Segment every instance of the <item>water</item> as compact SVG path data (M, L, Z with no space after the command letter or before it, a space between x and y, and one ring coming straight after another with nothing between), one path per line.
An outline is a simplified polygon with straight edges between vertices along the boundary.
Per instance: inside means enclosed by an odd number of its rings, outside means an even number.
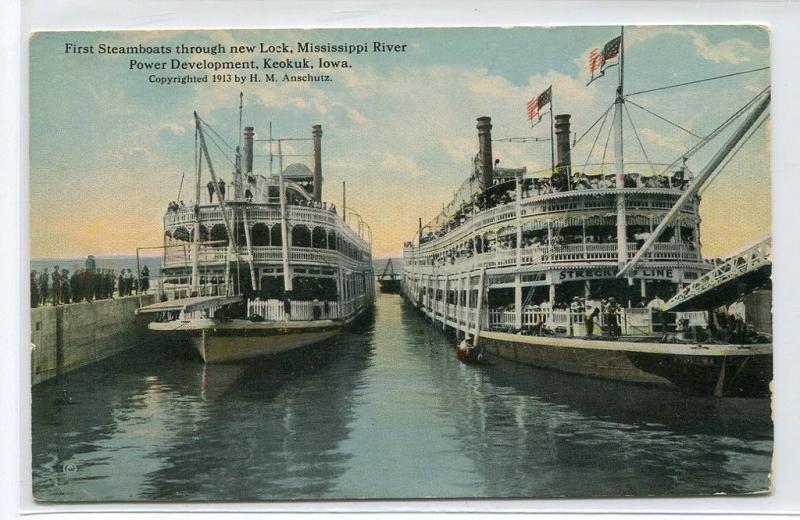
M451 350L452 340L393 295L379 295L373 319L327 344L239 365L205 366L187 350L148 345L33 387L33 492L39 500L67 501L188 500L268 500L357 498L610 496L633 495L689 495L761 491L767 487L772 445L769 400L691 397L671 391L586 379L503 362L483 368L459 364Z

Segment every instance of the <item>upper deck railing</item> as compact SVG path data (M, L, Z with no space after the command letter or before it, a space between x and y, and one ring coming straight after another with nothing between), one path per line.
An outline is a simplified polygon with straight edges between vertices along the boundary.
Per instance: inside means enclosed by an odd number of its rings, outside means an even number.
M341 264L357 269L365 264L370 264L369 258L363 261L356 260L336 250L294 246L289 249L289 261L293 264L313 264L325 267L334 267ZM226 247L201 247L198 257L201 265L220 264L236 258ZM252 261L257 262L273 262L277 264L282 264L282 248L278 246L253 246L252 251ZM168 268L181 267L191 267L192 263L191 254L191 247L186 247L183 253L165 255L162 261L162 267ZM241 247L238 255L239 261L248 261L250 257L247 247Z
M555 246L535 246L522 249L520 256L521 265L530 266L566 263L599 262L617 262L617 246L613 242L603 244L575 244ZM412 272L429 273L435 270L448 271L462 271L484 268L511 267L517 264L517 249L501 249L473 255L467 258L457 258L431 263L428 256L415 254L412 247L406 251L404 265L406 270ZM681 261L695 263L703 262L700 253L696 248L686 244L656 243L644 258L649 261ZM629 243L627 247L628 258L632 258L638 249L637 243Z
M360 262L336 250L294 246L289 249L289 261L294 264L314 264L326 267L333 267L342 264L355 268L371 263L369 259ZM201 247L198 256L201 265L218 264L235 261L238 257L240 262L250 260L247 247L240 247L238 256L226 247ZM256 246L251 248L254 262L273 262L280 265L283 259L281 246ZM191 254L191 246L187 246L183 251L164 256L161 266L167 268L176 267L191 267L192 263Z

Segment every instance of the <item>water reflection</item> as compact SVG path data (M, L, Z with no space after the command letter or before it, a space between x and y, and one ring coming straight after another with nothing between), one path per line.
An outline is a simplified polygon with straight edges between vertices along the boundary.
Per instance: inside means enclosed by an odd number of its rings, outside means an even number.
M476 367L459 364L454 356L444 357L427 350L420 344L417 352L429 362L432 380L439 384L442 397L440 413L447 413L457 421L456 439L481 474L480 491L471 495L516 497L543 496L681 495L746 492L767 487L773 434L768 399L721 399L691 396L665 389L596 380L544 370L499 360L492 366ZM419 334L415 310L404 308L408 335ZM454 339L441 335L440 341L454 343Z
M500 361L493 366L476 367L459 364L451 349L454 340L392 295L380 295L374 316L353 330L325 344L255 361L206 367L187 351L151 344L33 388L33 454L35 495L41 499L67 501L146 500L259 500L369 498L672 495L750 492L766 488L773 443L768 400L704 398L664 390L582 378Z
M337 444L349 434L347 425L352 415L351 394L360 384L359 376L370 360L372 331L369 319L360 327L324 345L246 363L206 366L180 351L145 348L147 356L131 352L111 363L102 363L34 388L34 487L37 498L48 500L179 500L184 499L245 500L285 499L323 496L344 468L347 457L336 450ZM63 466L76 471L64 473Z

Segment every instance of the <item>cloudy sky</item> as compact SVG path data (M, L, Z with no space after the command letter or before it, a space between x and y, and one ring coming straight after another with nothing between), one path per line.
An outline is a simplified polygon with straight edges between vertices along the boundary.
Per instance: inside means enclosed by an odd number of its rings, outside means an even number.
M579 137L613 103L617 69L587 87L589 52L620 33L616 27L562 28L270 31L42 33L32 36L30 52L30 164L31 254L33 258L133 254L138 246L160 245L162 215L169 200L194 198L187 179L179 196L182 174L192 179L194 150L193 109L231 143L237 142L239 92L244 92L244 125L256 127L257 138L265 136L270 121L277 136L309 136L312 124L323 125L324 199L340 204L342 180L347 182L347 205L359 211L375 232L374 255L395 256L415 231L418 217L432 219L470 172L471 159L477 151L476 117L492 116L494 138L549 135L548 120L532 129L525 112L526 101L552 84L555 113L572 113L572 127ZM279 83L161 86L147 82L148 73L127 70L130 56L64 54L65 44L151 45L264 43L281 42L353 43L379 41L408 44L403 54L364 54L349 58L354 68L335 72L330 83ZM769 66L769 35L763 28L726 26L694 27L628 27L625 31L625 92L631 92ZM762 126L703 194L701 233L706 256L720 255L770 231L770 173L767 125ZM703 136L769 84L769 70L686 87L633 96L630 100ZM630 116L651 162L670 163L698 139L629 104ZM525 166L531 171L550 166L548 143L497 143L493 151L503 166ZM596 131L588 133L573 151L573 163L601 162L610 117L590 157ZM625 122L625 162L644 162L644 155L626 115ZM724 139L724 134L687 163L697 172ZM223 155L211 147L216 169L229 178L231 167ZM256 157L255 169L262 173L268 168L265 157ZM296 144L285 153L307 154L306 144ZM613 147L609 144L605 161L613 162ZM198 58L230 59L230 55Z

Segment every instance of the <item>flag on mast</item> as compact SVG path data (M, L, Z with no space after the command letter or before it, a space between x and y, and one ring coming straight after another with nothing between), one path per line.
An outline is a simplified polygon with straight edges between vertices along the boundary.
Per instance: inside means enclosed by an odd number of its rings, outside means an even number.
M602 51L597 48L593 49L589 56L589 67L591 78L587 85L599 78L604 76L606 69L615 66L619 64L618 58L619 58L623 38L619 36L614 38L605 44ZM609 62L612 60L617 60L612 63Z
M528 120L531 121L538 116L540 117L539 112L543 106L551 102L552 92L552 85L538 96L530 99L527 104L527 108Z

